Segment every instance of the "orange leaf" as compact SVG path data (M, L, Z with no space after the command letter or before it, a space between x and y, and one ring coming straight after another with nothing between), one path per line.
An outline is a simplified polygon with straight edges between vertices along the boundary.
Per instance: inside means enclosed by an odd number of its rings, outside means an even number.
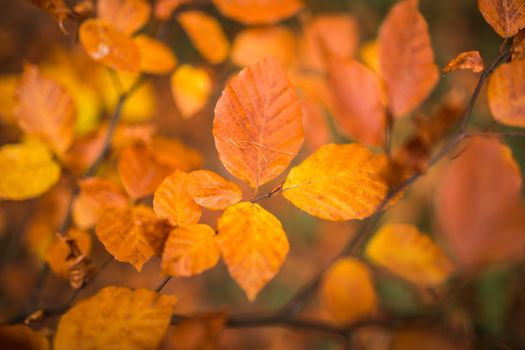
M178 140L158 136L153 138L150 144L148 144L150 151L158 163L171 167L173 169L179 169L183 171L189 171L192 169L200 167L202 161L202 157L199 152L194 149L188 147Z
M325 144L329 143L331 139L330 129L326 117L325 112L321 104L301 96L299 98L302 107L304 128L305 132L305 143L309 150L315 150Z
M446 73L461 69L471 70L476 73L482 72L484 69L484 63L479 51L468 51L460 54L455 58L449 62L443 70L444 73Z
M222 216L218 220L217 227L218 233L216 237L222 256L230 274L245 292L249 300L253 301L261 289L276 275L283 263L288 253L289 245L286 235L278 219L259 205L246 202L241 202L226 209Z
M50 245L47 250L45 258L53 273L62 278L68 278L68 273L70 266L70 260L68 260L71 250L69 245L60 237L56 237L54 241ZM75 229L71 229L68 233L69 238L73 239L83 255L88 256L91 249L91 238L88 233Z
M149 3L145 0L99 0L97 4L97 10L99 18L110 24L119 31L128 35L133 33L142 27L146 23L149 18L151 10Z
M272 27L252 28L243 29L234 39L231 55L232 62L239 66L248 66L255 63L260 60L270 56L275 57L281 64L286 66L291 64L294 59L296 42L293 32L285 27L281 26L276 26Z
M402 0L392 8L380 29L379 38L379 54L381 74L385 82L391 110L395 117L400 117L412 111L429 95L439 78L438 69L434 62L434 56L429 36L427 22L417 9L417 0Z
M434 243L428 236L419 232L417 228L411 225L405 224L391 224L381 228L373 237L367 246L366 251L367 256L374 262L417 285L424 287L438 285L448 278L453 271L453 267L449 259L439 246Z
M152 194L166 176L172 172L173 168L167 165L158 162L150 151L144 145L129 146L122 150L119 156L118 165L119 174L123 185L127 193L134 198L140 198Z
M214 18L200 11L185 11L178 16L178 19L181 25L195 47L204 58L211 63L215 64L223 62L227 58L229 51L229 42L218 21Z
M164 21L169 20L173 12L181 5L186 3L190 3L194 0L157 0L155 6L155 14L157 18Z
M334 93L338 109L334 116L338 124L345 133L360 143L379 146L383 143L385 131L385 111L382 101L380 82L373 72L360 63L354 60L348 60L332 59L330 63L329 74L331 87Z
M27 326L23 325L4 325L0 327L0 343L4 349L31 350L50 350L50 345L46 337L42 334L33 330Z
M116 260L129 263L134 266L137 271L141 270L144 263L150 259L153 255L160 255L166 238L166 228L162 222L158 220L151 208L139 205L131 208L112 208L107 210L97 223L96 228L96 234L109 253L114 256Z
M511 37L517 34L519 30L525 27L525 1L521 0L477 0L478 8L485 19L499 35L505 38Z
M382 175L386 172L387 160L383 154L375 155L366 148L358 144L330 144L321 147L299 165L291 169L283 186L283 195L296 206L312 215L326 220L337 221L366 218L374 213L388 193L387 179Z
M111 208L123 208L127 206L128 200L126 195L121 188L112 181L104 178L93 177L80 180L79 183L80 191L73 203L73 219L77 227L84 229L88 229L95 225L104 212Z
M191 224L186 226L178 227L171 231L166 242L162 256L162 269L165 274L177 276L192 276L197 275L213 267L217 264L220 257L219 249L214 239L215 233L213 229L207 225L199 224Z
M81 350L94 349L120 349L133 350L158 349L164 335L168 329L176 300L176 296L162 295L142 288L134 290L122 287L106 287L93 296L76 304L61 317L54 341L54 349L58 350L75 349Z
M301 147L304 137L301 108L296 94L285 73L275 58L268 58L244 69L236 76L230 82L224 90L215 107L215 116L213 126L213 133L220 160L231 174L248 183L251 187L256 188L273 179L283 172Z
M525 209L522 204L521 193L522 179L517 165L512 157L510 149L496 140L476 137L470 140L468 148L449 165L442 179L436 205L438 223L452 253L462 267L467 269L479 267L488 263L519 257L525 252Z
M130 72L139 72L141 59L139 50L131 38L114 28L109 24L99 19L88 19L81 24L79 31L79 35L80 41L88 54L92 59L114 69Z
M73 130L75 118L75 107L72 98L61 85L54 80L47 78L41 74L38 67L30 64L26 64L20 81L17 87L17 96L19 103L17 116L19 126L26 132L38 136L48 143L59 153L63 154L70 146L73 140Z
M365 265L359 261L353 258L342 258L335 262L333 266L327 271L324 277L321 288L321 299L338 323L344 324L356 321L370 315L376 310L378 303L376 293L373 285L371 273Z
M159 218L168 220L173 226L182 226L197 223L201 216L201 209L194 201L187 191L187 174L177 170L165 178L155 192L153 206L155 213Z
M206 106L212 87L212 82L208 73L203 69L194 67L190 65L184 64L177 68L177 69L171 77L171 91L176 104L184 118L189 118L201 110Z
M138 35L133 39L140 53L141 57L140 70L147 73L158 74L166 74L172 71L176 64L176 59L171 49L161 42L146 35Z
M224 210L229 206L238 203L242 197L242 193L239 187L235 184L226 180L216 173L208 170L199 170L188 173L187 182L187 190L197 204L207 209L214 210Z
M267 24L274 23L294 15L304 6L301 0L222 0L213 0L214 3L223 15L234 19L245 24L251 25L256 24Z
M489 79L488 86L488 96L489 106L494 119L504 124L514 126L525 127L525 59L504 64L496 69Z

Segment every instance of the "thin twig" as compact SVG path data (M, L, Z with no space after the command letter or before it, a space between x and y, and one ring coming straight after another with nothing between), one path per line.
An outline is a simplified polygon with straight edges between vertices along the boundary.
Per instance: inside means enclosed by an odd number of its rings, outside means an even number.
M155 290L155 292L159 293L168 283L172 278L174 276L169 276L165 278L161 283Z

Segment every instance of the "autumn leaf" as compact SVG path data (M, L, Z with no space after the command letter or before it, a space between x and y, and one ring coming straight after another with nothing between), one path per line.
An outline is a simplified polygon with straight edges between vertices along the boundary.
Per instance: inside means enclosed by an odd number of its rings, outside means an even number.
M514 126L525 127L525 60L517 60L502 65L496 69L489 79L487 95L490 109L494 119L504 124Z
M505 38L511 37L517 34L519 30L525 27L525 2L522 0L477 0L478 8L485 19L499 35Z
M162 257L162 272L168 275L181 276L192 276L197 275L213 267L218 263L220 256L219 249L214 239L215 231L207 225L199 224L190 224L190 225L178 227L171 231L166 241Z
M292 31L283 26L272 26L274 27L248 28L243 30L234 39L231 55L232 62L239 66L244 67L255 63L262 59L269 57L275 57L283 66L287 66L291 64L295 58L296 40Z
M215 116L213 124L213 133L220 160L231 174L246 182L253 188L257 188L282 173L301 147L304 137L301 108L296 94L285 73L275 58L268 58L244 69L236 76L230 82L223 91L215 107Z
M69 258L71 251L70 247L62 237L56 237L47 249L45 259L54 274L62 278L68 278L68 272L72 262ZM91 236L87 233L76 229L72 229L68 232L67 237L73 239L83 255L88 256L91 250Z
M329 143L331 139L331 135L325 111L321 104L310 99L300 96L299 99L302 107L303 117L303 121L305 136L305 144L309 150L315 150L325 144Z
M274 23L292 16L298 12L303 6L302 0L267 0L263 1L257 0L213 0L213 2L224 16L229 17L247 25L262 24L267 24Z
M321 291L321 297L322 301L332 316L336 319L338 323L345 324L356 321L370 315L377 310L378 302L372 279L372 275L368 268L361 262L353 258L342 258L335 262L325 274L322 282Z
M437 197L436 210L439 232L446 241L452 255L463 269L474 269L499 261L518 258L525 252L525 209L521 199L522 181L519 169L509 148L496 140L474 137L469 140L468 147L450 164L442 177Z
M73 348L81 350L88 349L119 349L134 350L157 349L168 328L176 301L176 296L163 295L141 288L134 291L123 287L106 287L90 298L79 302L70 309L61 317L54 340L54 350L68 350Z
M286 235L278 219L259 205L246 202L241 202L226 209L222 216L218 219L217 228L218 234L216 238L222 256L230 274L245 292L249 300L253 301L261 289L276 275L283 263L288 253L289 245Z
M31 64L26 64L17 88L16 96L19 103L17 115L17 120L21 129L30 134L39 137L53 147L58 153L62 154L71 146L73 139L73 132L75 117L75 108L72 98L64 88L56 81L42 75L38 67Z
M189 37L192 43L202 56L208 61L213 64L217 64L222 62L228 57L229 49L229 42L218 21L214 18L200 11L186 11L178 15L177 19Z
M173 70L177 62L172 50L162 42L143 34L136 36L133 40L139 51L141 56L140 65L140 70L143 72L155 74L167 74Z
M89 56L95 61L102 63L111 68L128 72L138 72L140 68L141 59L139 50L131 38L114 28L109 24L99 19L88 19L82 23L79 29L79 35L80 41Z
M194 0L157 0L155 4L155 16L161 20L165 21L169 19L174 11L181 5L186 3L190 3Z
M448 73L456 70L463 69L470 70L476 73L482 72L484 69L484 65L483 60L479 52L480 51L468 51L460 54L455 58L449 62L443 70L444 73Z
M283 186L283 195L296 206L312 215L326 220L341 221L366 218L374 213L385 198L388 192L387 180L384 175L387 164L386 158L383 154L375 155L366 148L358 144L330 144L321 147L299 165L291 169Z
M172 95L177 106L184 118L190 118L206 106L212 87L212 82L210 76L204 69L185 64L183 64L177 68L171 77L171 89Z
M179 169L183 171L188 171L200 167L202 163L202 155L196 150L187 146L177 139L168 138L160 136L155 136L148 145L148 147L156 162L163 165L168 166L173 169Z
M60 166L52 159L52 155L45 145L35 141L18 144L11 144L0 147L0 167L2 170L0 173L0 199L23 200L39 196L48 190L59 180L60 174Z
M332 58L329 67L329 80L338 108L337 112L333 115L342 130L358 142L369 145L374 145L378 146L382 144L384 139L386 118L385 111L382 101L382 93L379 80L372 71L360 63L351 59L343 60Z
M210 210L224 210L229 206L238 203L242 197L242 193L239 187L235 184L226 180L216 173L208 170L199 170L188 173L187 180L187 191L198 205Z
M99 0L97 3L97 12L100 19L110 24L119 31L128 35L133 33L142 27L147 21L150 15L151 9L149 3L145 0Z
M50 346L49 342L45 336L39 332L33 331L30 327L23 325L2 325L0 328L0 343L4 349L35 350L49 350Z
M177 170L165 178L155 192L153 203L153 207L156 215L161 219L168 220L173 226L183 226L199 222L201 215L201 209L194 201L187 190L187 174L181 171Z
M390 108L395 117L400 117L410 112L419 105L429 95L439 78L438 69L434 62L434 56L429 36L427 22L417 9L417 0L401 0L390 11L380 29L379 36L379 58L381 75L385 82Z
M64 34L68 34L64 24L65 19L71 14L71 10L69 8L65 3L64 0L31 0L32 3L39 7L53 16L58 23L61 30Z
M442 249L437 245L426 235L422 233L415 227L411 225L398 223L400 224L391 224L383 227L376 233L368 244L366 250L366 255L375 263L385 268L419 286L434 286L438 285L448 278L453 270L453 266L449 259Z
M162 251L167 232L166 228L163 222L159 221L151 208L141 205L124 209L118 208L112 208L107 210L97 223L96 228L96 235L110 254L114 256L116 260L129 263L139 272L142 268L143 264L149 260L153 255L160 255Z
M72 215L76 226L82 229L87 229L93 227L106 210L112 208L123 208L127 206L128 202L128 198L122 189L112 181L108 179L96 177L79 180L79 193L73 201Z

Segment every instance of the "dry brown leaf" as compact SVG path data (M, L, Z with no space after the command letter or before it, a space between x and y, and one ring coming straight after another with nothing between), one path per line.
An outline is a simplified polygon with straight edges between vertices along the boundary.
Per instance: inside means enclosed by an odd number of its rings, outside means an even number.
M213 0L213 2L224 16L229 17L247 25L262 24L267 24L274 23L294 15L303 7L303 2L300 0Z
M494 119L504 124L514 126L525 127L525 60L519 60L508 63L502 65L496 69L489 79L487 95L490 109Z
M111 25L119 31L129 35L133 33L142 27L146 23L150 16L151 8L147 0L98 0L97 5L97 9L98 17Z
M499 35L505 38L511 37L517 34L519 30L525 27L525 0L477 0L478 8L485 19Z
M242 197L242 193L240 189L236 184L226 180L215 172L204 170L199 170L188 173L187 180L187 190L197 204L209 210L224 210L229 206L238 203Z
M470 70L476 73L482 72L484 69L484 63L479 51L468 51L459 54L456 58L452 59L443 70L444 73L448 73L456 70L463 69Z
M68 272L73 262L70 258L71 249L69 244L67 244L63 237L57 236L47 249L45 259L54 274L62 278L68 278ZM87 233L76 229L72 229L68 232L67 237L75 241L76 247L80 248L80 253L87 257L90 253L91 249L91 236Z

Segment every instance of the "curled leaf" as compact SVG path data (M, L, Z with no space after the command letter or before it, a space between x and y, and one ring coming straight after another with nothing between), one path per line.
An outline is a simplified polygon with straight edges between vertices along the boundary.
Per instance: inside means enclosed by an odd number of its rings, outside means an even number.
M53 272L56 275L62 278L68 278L68 272L74 261L71 260L71 250L70 245L68 245L63 237L56 237L55 239L48 248L45 257L46 261ZM79 248L81 254L85 256L89 255L91 248L91 238L89 234L85 232L76 229L72 229L67 233L67 238L75 241L75 245Z
M484 69L484 65L483 60L479 52L480 51L468 51L460 54L455 58L449 62L443 70L444 73L448 73L456 70L463 69L470 70L476 73L482 72Z

